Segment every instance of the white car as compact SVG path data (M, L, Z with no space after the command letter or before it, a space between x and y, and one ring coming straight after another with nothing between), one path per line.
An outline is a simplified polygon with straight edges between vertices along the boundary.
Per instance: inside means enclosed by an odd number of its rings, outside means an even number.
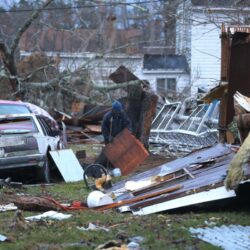
M37 169L36 173L43 182L50 182L50 171L53 166L49 151L63 148L63 143L61 131L57 128L50 125L47 117L42 115L35 115L30 113L28 114L22 114L0 115L0 180L2 175L1 173L12 169L34 167Z

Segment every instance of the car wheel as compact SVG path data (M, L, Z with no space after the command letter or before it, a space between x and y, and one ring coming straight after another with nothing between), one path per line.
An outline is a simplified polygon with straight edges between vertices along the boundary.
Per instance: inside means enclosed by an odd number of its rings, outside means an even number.
M50 183L50 162L48 157L46 157L46 159L44 163L42 168L40 170L40 177L41 181L46 183Z

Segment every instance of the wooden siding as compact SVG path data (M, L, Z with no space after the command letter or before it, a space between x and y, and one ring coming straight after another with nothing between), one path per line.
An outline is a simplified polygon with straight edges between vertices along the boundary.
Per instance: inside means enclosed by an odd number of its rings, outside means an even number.
M177 9L177 15L178 17L176 25L176 54L184 54L186 57L190 67L190 76L191 94L196 95L198 87L208 90L219 84L220 79L221 47L220 32L220 27L222 23L231 23L236 21L244 23L244 12L241 12L241 16L237 16L238 10L232 11L232 9L222 8L217 8L214 10L210 11L205 8L200 8L193 6L190 1L184 1Z
M220 77L220 61L221 49L220 32L220 28L214 24L210 23L199 24L199 18L197 23L192 24L191 40L192 44L191 49L191 77L192 93L196 92L198 87L209 89L215 87L219 83ZM200 19L205 18L205 15L201 14L199 15Z

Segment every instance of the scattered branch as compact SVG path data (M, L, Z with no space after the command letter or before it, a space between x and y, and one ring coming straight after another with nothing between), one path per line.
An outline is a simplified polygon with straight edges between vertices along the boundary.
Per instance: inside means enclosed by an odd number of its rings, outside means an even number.
M115 84L104 86L106 85L92 85L93 88L100 91L107 92L119 89L137 85L142 84L142 81L140 80L134 80L136 81L131 81L119 84Z

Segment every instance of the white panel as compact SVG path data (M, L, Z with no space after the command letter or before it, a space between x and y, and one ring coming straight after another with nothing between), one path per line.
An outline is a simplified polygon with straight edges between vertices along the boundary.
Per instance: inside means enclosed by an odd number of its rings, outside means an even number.
M62 149L64 150L51 151L49 152L53 159L57 167L65 181L66 182L71 182L83 180L83 174L84 172L78 160L75 155L71 149Z
M234 197L236 196L235 191L227 191L224 186L218 188L203 192L186 196L181 198L175 199L157 204L146 207L143 208L137 211L131 211L136 215L143 215L155 213L176 208L178 208L190 205L199 204L205 202L218 200L228 198Z

